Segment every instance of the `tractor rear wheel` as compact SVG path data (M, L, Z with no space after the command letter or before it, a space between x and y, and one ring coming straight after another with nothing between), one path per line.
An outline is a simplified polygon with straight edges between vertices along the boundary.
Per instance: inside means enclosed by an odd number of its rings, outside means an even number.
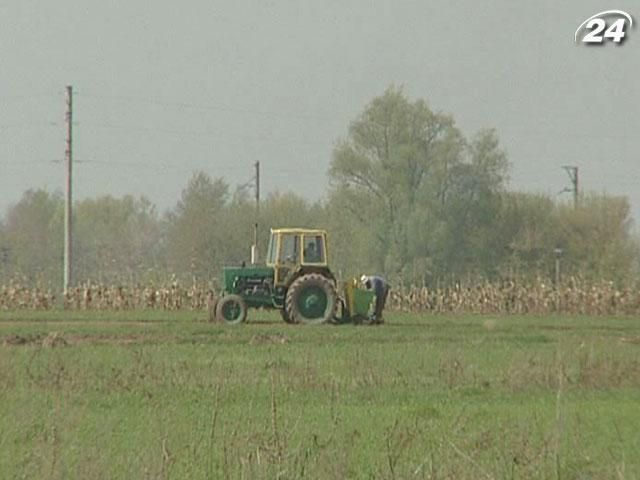
M239 295L229 294L219 299L216 308L216 319L230 325L235 325L244 322L247 316L247 306L243 299Z
M333 282L329 279L320 274L312 273L301 276L292 283L287 292L285 304L286 312L292 323L302 323L311 325L324 323L332 320L335 313L337 301L337 296Z

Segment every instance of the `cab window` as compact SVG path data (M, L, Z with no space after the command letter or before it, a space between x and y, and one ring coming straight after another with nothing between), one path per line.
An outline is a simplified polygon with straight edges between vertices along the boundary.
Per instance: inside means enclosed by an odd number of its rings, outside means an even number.
M285 234L281 236L280 245L280 252L279 263L298 263L300 257L299 236L294 234Z
M322 235L304 235L304 263L325 263L324 252L324 246L323 239Z
M268 252L266 263L270 265L272 265L276 263L276 255L277 241L277 237L273 234L272 234L269 241Z

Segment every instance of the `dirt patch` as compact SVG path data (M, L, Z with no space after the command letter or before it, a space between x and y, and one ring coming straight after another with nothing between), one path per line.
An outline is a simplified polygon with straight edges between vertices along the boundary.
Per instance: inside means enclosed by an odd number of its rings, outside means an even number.
M40 346L50 348L69 346L90 345L130 345L150 343L164 343L175 341L175 338L165 336L161 337L138 334L120 335L96 334L63 334L59 332L52 332L46 335L19 335L15 334L7 335L1 338L0 343L3 347L25 346Z
M68 342L62 334L58 332L52 332L47 335L25 335L13 334L5 336L2 340L2 346L41 346L51 348L59 347L68 345Z
M67 341L61 333L57 332L50 332L42 341L42 346L44 347L53 348L60 347L69 345Z
M14 335L9 335L4 337L2 341L2 346L20 346L29 344L34 342L33 337L18 335L12 334Z
M254 335L249 342L250 345L276 344L285 344L291 342L288 336L280 334L275 334L271 335L267 334L260 334L258 335Z
M0 327L15 327L34 326L51 325L60 328L85 326L90 327L111 328L115 326L130 327L143 327L147 328L160 326L164 324L171 323L170 321L163 322L159 321L120 321L98 320L92 320L88 321L82 320L0 320Z
M622 343L636 344L640 345L640 336L629 336L627 337L620 337L619 342Z
M77 335L66 335L65 338L70 345L127 345L149 343L166 343L175 340L173 337L162 337L139 334L118 335L100 334L79 334Z

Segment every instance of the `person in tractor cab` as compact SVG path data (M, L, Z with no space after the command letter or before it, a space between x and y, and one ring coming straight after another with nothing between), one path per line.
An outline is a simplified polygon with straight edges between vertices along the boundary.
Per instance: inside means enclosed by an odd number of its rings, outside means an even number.
M304 263L316 263L321 261L320 253L316 247L316 244L313 242L309 242L304 250Z
M372 276L362 275L360 280L364 287L369 290L373 290L376 296L373 323L383 324L384 320L382 314L389 293L390 287L386 280L379 276Z

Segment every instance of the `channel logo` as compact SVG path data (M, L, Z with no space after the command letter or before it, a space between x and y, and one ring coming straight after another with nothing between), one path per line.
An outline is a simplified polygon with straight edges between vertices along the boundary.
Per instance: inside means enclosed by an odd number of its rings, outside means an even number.
M576 43L582 43L590 45L603 45L612 42L619 45L623 43L627 36L627 32L633 27L633 19L630 14L621 10L608 10L596 14L590 17L580 24L575 33L574 39Z

